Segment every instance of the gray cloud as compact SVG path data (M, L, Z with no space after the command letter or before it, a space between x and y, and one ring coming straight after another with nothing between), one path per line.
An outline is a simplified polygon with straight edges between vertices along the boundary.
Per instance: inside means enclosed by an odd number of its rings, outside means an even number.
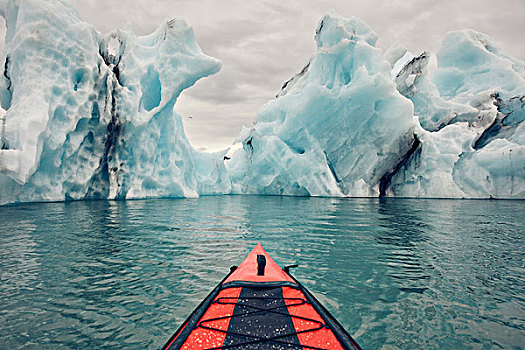
M400 43L415 53L427 50L436 53L447 31L469 28L483 32L493 37L506 52L520 59L525 58L525 32L522 27L525 16L525 2L521 0L512 0L496 3L492 0L371 0L367 1L349 0L289 0L285 2L277 0L196 0L69 0L78 10L81 17L103 33L122 27L129 22L137 35L144 35L153 32L164 18L183 17L193 26L197 40L204 52L221 60L223 64L222 71L211 77L201 80L193 87L183 92L175 108L181 113L189 138L195 146L215 149L226 147L238 133L242 125L250 126L255 119L258 109L278 92L283 82L299 71L315 53L314 33L318 20L332 7L343 17L358 16L367 22L379 35L378 46L384 49L395 43Z

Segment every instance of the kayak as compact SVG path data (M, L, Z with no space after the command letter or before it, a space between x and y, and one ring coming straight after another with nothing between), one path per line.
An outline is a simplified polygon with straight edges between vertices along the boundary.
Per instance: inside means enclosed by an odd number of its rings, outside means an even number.
M162 348L171 350L186 349L214 350L219 349L306 349L311 350L360 349L358 344L308 290L289 273L289 269L298 265L281 268L267 253L259 243L238 267L231 267L230 272L193 312Z

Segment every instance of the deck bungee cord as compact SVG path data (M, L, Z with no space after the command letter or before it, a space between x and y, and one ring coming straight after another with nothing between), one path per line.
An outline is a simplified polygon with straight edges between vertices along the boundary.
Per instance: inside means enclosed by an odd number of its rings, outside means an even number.
M268 255L261 245L259 243L238 267L231 267L230 272L193 312L162 349L172 350L181 349L215 350L222 349L277 349L290 350L295 349L316 350L361 349L355 341L313 295L289 273L289 269L298 265L287 266L283 269Z

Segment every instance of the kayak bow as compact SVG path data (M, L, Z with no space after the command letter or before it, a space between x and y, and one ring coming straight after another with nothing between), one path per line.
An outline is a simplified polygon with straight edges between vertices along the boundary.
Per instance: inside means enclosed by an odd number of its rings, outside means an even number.
M207 296L169 340L163 348L171 350L185 349L200 349L204 350L227 349L304 349L310 350L361 349L358 345L328 311L293 277L289 274L287 268L283 269L270 257L259 243L237 268L233 267L227 277Z

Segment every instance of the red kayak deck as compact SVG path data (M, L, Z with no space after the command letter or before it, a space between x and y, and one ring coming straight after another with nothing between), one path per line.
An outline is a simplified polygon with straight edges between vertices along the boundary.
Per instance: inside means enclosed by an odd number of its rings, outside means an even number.
M238 267L229 274L196 309L166 344L163 349L200 349L204 350L221 349L316 349L360 349L356 342L321 304L296 280L286 271L281 268L266 252L261 245L259 243Z

